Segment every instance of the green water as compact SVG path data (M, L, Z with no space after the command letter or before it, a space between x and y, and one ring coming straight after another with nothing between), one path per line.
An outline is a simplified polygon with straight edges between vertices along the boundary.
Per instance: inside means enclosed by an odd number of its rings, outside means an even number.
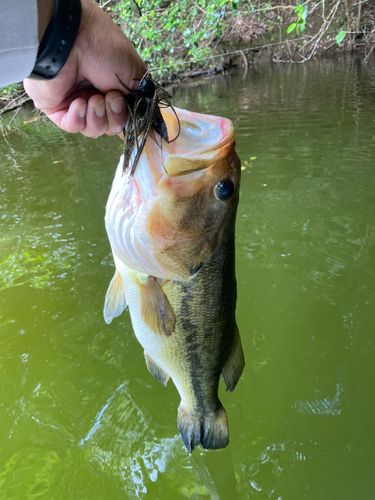
M166 389L147 372L141 348L133 334L127 311L107 326L102 317L104 297L114 269L104 226L104 209L122 145L117 138L88 139L65 134L46 122L23 123L31 118L25 110L16 120L16 130L0 141L0 499L102 500L145 499L155 500L186 499L368 500L375 497L374 406L375 356L375 64L345 58L291 66L260 66L174 90L175 105L232 118L236 129L237 150L244 166L237 226L238 322L247 364L237 389L231 394L219 389L230 420L230 446L216 453L197 449L189 456L177 432L176 420L179 397L172 383Z

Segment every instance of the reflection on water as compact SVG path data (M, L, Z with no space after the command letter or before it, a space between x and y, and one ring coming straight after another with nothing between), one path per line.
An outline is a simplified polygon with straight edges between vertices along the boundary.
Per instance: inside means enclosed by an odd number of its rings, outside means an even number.
M375 100L374 65L352 59L319 61L301 66L260 66L174 89L175 105L231 118L235 122L237 149L244 166L237 226L238 321L247 362L243 377L232 395L220 388L220 397L229 414L230 446L218 452L195 451L189 456L178 434L176 420L179 397L172 383L164 389L147 371L127 313L106 326L102 316L104 297L114 269L103 220L104 209L122 146L116 138L101 138L95 141L65 134L43 120L31 121L26 110L15 119L16 126L1 143L0 197L0 500L52 498L135 499L299 499L372 499L374 487L373 458L374 302L375 264Z
M314 415L339 415L343 411L339 408L340 400L340 395L342 391L341 384L337 384L335 393L333 397L327 397L320 399L315 399L311 401L303 401L298 399L294 405L295 410L299 413Z

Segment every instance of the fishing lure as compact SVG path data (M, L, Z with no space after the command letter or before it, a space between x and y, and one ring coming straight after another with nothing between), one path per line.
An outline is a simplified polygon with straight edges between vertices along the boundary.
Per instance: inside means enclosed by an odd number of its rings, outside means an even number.
M124 130L125 141L124 142L124 152L123 173L129 168L130 159L136 144L137 151L130 170L130 177L134 174L137 165L145 145L148 135L152 128L169 144L177 139L180 133L180 123L176 113L171 103L172 95L159 84L151 78L149 69L139 83L139 89L131 89L124 84L116 73L116 76L119 82L129 93L126 98L127 105L129 112L129 120L127 126ZM170 107L173 111L178 121L178 133L173 139L169 139L167 127L159 107ZM140 143L138 137L143 134Z

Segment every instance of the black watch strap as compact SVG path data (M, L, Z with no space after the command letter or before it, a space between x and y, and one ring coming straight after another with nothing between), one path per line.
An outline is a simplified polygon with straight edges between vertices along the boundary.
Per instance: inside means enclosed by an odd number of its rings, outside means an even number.
M39 46L36 63L30 76L45 79L53 79L65 64L68 58L78 33L81 19L81 0L56 0L56 5L54 17L47 29Z

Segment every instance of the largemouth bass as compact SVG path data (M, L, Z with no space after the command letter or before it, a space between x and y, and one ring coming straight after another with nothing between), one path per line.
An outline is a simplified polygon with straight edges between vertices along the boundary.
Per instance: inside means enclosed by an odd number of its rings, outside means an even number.
M224 448L229 442L227 415L218 397L218 385L221 374L228 390L232 391L240 378L244 365L244 357L235 318L236 297L235 258L235 220L239 194L240 162L234 148L234 132L232 122L223 118L193 113L175 108L181 124L180 138L170 144L164 142L161 149L150 134L133 177L122 173L122 159L118 166L106 209L105 223L113 254L116 270L105 299L104 316L107 323L120 314L128 304L135 335L144 349L147 367L153 376L165 386L171 377L181 397L178 413L178 427L185 446L190 452L199 444L208 449ZM171 109L163 109L162 113L170 134L176 133L176 119Z

